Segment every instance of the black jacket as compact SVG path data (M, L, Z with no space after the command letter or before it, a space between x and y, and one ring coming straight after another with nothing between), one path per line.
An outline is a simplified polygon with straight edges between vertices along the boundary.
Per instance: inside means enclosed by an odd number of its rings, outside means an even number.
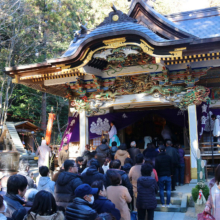
M113 169L121 175L122 183L121 185L126 187L127 188L129 192L131 197L133 196L133 189L132 184L131 184L128 176L125 171L117 169ZM107 187L111 185L111 182L108 170L107 169L106 176L106 181Z
M170 156L172 160L173 166L177 166L179 163L179 156L178 151L174 148L170 146L166 147L166 154Z
M158 177L167 176L171 176L173 171L172 161L171 157L164 152L160 152L156 158L155 161L155 168L157 172L158 176Z
M76 197L73 201L66 209L65 215L66 219L67 220L95 220L97 216L97 212L93 209L90 206L88 202L78 197Z
M137 193L138 191L137 197L137 201L136 205L138 209L155 209L157 205L156 194L158 190L158 186L156 181L155 178L154 178L150 176L140 176L142 177L138 178L137 185Z
M19 196L12 194L5 193L7 194L4 197L5 202L6 200L7 206L8 204L7 210L5 214L6 217L12 218L13 212L14 214L17 210L21 210L23 214L20 219L23 219L27 212L23 205L25 205L26 204L24 200L22 200Z
M56 182L55 187L55 199L57 203L57 205L66 208L67 205L73 200L74 196L74 192L77 187L83 183L80 176L77 174L64 171L60 173Z
M105 213L110 213L117 219L115 220L120 220L121 218L120 212L119 210L115 208L115 206L111 201L106 198L102 196L98 196L98 198L97 198L92 206L93 210L94 208L98 214Z
M82 179L84 184L85 183L91 185L94 181L101 180L103 181L104 185L106 185L106 180L105 175L99 172L98 171L96 167L97 166L91 165L87 170L87 171L82 174Z
M103 165L106 157L110 157L110 151L109 147L105 144L101 144L103 145L99 145L96 149L97 155L96 153L97 159L99 162L101 167Z
M139 148L134 147L130 147L132 148L128 149L128 153L129 153L131 159L133 160L134 164L136 164L136 163L135 159L136 155L141 154L141 150L140 152Z

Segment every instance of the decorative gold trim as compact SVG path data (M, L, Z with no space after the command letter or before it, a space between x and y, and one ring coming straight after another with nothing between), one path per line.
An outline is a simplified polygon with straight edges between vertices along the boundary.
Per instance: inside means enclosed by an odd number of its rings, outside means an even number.
M84 59L90 49L91 48L87 48L84 54L80 60L81 61Z
M112 18L113 21L118 21L119 17L118 15L113 15Z
M115 48L122 46L122 44L126 42L126 38L124 37L122 38L116 38L108 40L104 40L103 42L106 46L110 47Z
M154 51L154 48L152 47L143 40L141 38L140 42L141 40L140 46L144 52L150 55L152 55Z
M174 57L181 57L182 55L182 51L169 51L170 54Z
M179 51L186 50L188 48L184 47L182 48L175 48L174 51Z

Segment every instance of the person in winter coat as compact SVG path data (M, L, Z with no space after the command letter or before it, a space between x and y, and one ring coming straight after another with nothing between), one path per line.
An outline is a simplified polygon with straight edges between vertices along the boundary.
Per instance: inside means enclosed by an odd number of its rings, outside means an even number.
M7 218L5 215L7 208L7 203L4 201L3 196L0 195L0 219L3 220L13 220L11 218Z
M172 141L168 140L167 139L166 146L166 154L170 156L172 160L172 164L173 168L172 167L173 172L172 179L172 191L174 191L176 186L176 167L178 167L179 162L179 158L178 151L173 147L171 146L173 146Z
M78 168L78 173L81 174L86 167L83 165L84 160L83 157L78 157L77 156L76 161Z
M219 207L220 201L220 165L218 165L215 171L215 183L213 187L211 188L209 197L206 203L205 211L213 215L216 220L219 220L220 218L220 205Z
M110 176L112 185L108 187L107 188L107 198L112 201L111 202L115 204L115 206L120 212L121 216L121 220L129 220L131 219L130 215L130 211L127 203L130 203L132 200L132 198L129 193L127 188L121 185L121 175L117 172L116 171L112 171Z
M57 206L55 200L53 196L50 192L43 190L41 191L40 191L36 194L33 205L26 216L25 216L24 220L64 220L65 218L65 217L62 212L57 210Z
M117 142L115 141L113 141L112 144L110 151L112 161L113 159L114 161L114 157L118 149L117 144Z
M74 198L72 203L66 208L66 210L65 214L66 220L95 220L98 214L97 213L91 206L93 205L95 198L94 200L94 196L98 194L98 188L92 188L87 184L82 184L75 189L75 198Z
M147 149L146 149L143 151L144 159L150 159L152 162L154 167L155 165L155 159L159 152L155 149L155 147L153 143L149 143Z
M167 197L167 204L168 208L170 204L171 190L171 176L173 172L173 167L172 160L170 156L166 154L166 150L165 146L161 145L159 148L159 150L160 152L156 158L155 163L155 168L157 172L159 179L160 198L162 206L163 207L165 207L164 194L164 184L166 185Z
M74 197L74 192L77 187L83 183L80 176L78 174L78 167L76 163L72 160L66 160L64 163L64 169L66 170L59 175L55 185L55 198L57 205L66 208L67 205L72 202L72 201Z
M64 164L61 165L63 166L61 166L59 171L53 175L52 180L52 181L56 182L60 173L65 171L64 166Z
M133 160L130 158L126 158L124 164L125 165L121 167L121 170L124 170L128 175L129 173L129 172L132 167L133 166L134 166Z
M115 220L120 220L121 217L120 212L119 210L115 208L115 206L111 201L106 198L106 190L103 181L96 181L92 183L92 188L98 188L98 193L99 194L95 195L95 200L93 204L92 208L95 209L98 214L105 213L110 213L117 219Z
M84 160L83 163L83 167L87 168L85 167L89 166L87 165L88 161L90 161L93 157L92 153L90 151L90 145L86 145L85 147L85 151L83 152L82 156Z
M87 171L82 174L82 179L83 183L85 183L91 185L94 181L98 180L102 180L106 186L106 180L105 175L99 172L98 170L100 166L99 162L97 161L99 160L93 159L90 161L90 166L87 170Z
M7 204L7 209L5 215L7 217L12 218L12 216L16 211L21 210L22 216L20 216L20 219L15 219L18 220L23 219L27 212L25 207L26 205L26 203L23 198L26 192L27 187L28 183L26 178L24 176L16 174L17 175L10 176L7 183L7 192L5 196L4 195L4 199Z
M54 193L55 182L50 180L49 174L49 170L47 166L42 166L39 168L39 172L41 176L38 183L37 189L38 191L43 190L51 192L53 195Z
M106 173L106 180L107 186L108 186L112 185L111 180L111 173L114 172L118 172L116 173L120 174L122 180L121 185L127 188L132 198L133 194L133 189L128 176L125 171L121 170L121 165L120 160L114 160L112 163L112 169L109 169Z
M139 148L136 148L136 142L134 141L132 141L130 145L131 147L132 148L128 149L128 154L129 152L130 158L134 161L132 162L136 163L135 159L136 155L140 154L141 152Z
M180 144L176 144L175 147L177 149L179 156L179 163L177 168L176 166L176 183L177 187L178 185L182 186L184 184L185 170L185 162L184 160L185 152L183 148L182 149Z
M109 146L105 143L107 143L107 139L103 138L101 142L102 144L97 147L96 150L96 157L100 164L101 167L103 165L106 158L106 157L110 157L111 155L110 156L110 151Z
M117 150L117 151L114 158L116 160L120 160L122 166L124 166L124 162L126 158L130 157L129 153L127 151L126 143L125 145L124 143L120 145L119 150Z
M23 159L21 159L19 163L19 172L17 174L21 175L25 177L26 177L26 178L28 182L28 188L36 188L36 186L33 179L31 177L29 171L30 165L28 161L29 160Z
M110 158L107 157L102 167L102 168L104 172L105 175L106 173L109 168L110 160L111 162Z
M158 186L156 181L155 178L151 177L151 175L153 168L150 164L143 164L141 168L141 172L142 176L138 179L137 184L137 201L136 205L138 212L138 220L145 220L146 214L146 210L148 214L148 220L153 220L154 218L154 209L155 209L157 205L156 194L158 190Z
M62 167L62 164L67 160L69 160L69 145L68 144L64 144L62 149L59 153L58 158L58 163L59 167Z

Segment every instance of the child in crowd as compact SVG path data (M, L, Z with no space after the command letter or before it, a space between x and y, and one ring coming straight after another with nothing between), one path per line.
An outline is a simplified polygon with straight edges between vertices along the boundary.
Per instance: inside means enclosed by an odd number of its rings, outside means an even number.
M108 156L105 160L104 164L103 164L102 168L104 172L105 175L106 173L109 168L109 164L111 160Z

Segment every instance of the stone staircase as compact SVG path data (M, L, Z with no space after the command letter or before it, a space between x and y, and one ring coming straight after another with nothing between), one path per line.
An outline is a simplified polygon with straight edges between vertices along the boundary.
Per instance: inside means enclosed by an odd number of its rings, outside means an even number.
M160 200L159 191L158 193L156 199L157 197L157 207L155 211L168 212L186 212L187 210L187 194L182 194L184 193L172 191L171 194L171 204L173 204L169 207L162 207ZM164 191L164 196L165 202L166 204L166 191Z

